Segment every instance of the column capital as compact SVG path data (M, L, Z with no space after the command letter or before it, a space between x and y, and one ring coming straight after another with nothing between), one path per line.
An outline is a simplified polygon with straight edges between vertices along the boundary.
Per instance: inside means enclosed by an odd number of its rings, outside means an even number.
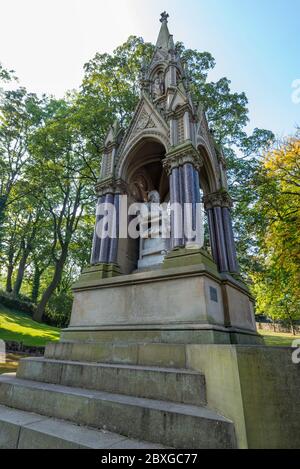
M104 195L111 194L127 194L128 190L127 184L121 179L116 180L113 178L107 178L109 179L102 180L97 183L95 188L97 196L100 197Z
M171 173L174 168L177 168L186 164L189 163L193 165L195 169L199 170L203 165L203 161L202 157L192 144L188 143L188 144L181 145L173 149L168 153L163 161L163 166L168 175Z
M232 200L228 192L222 191L217 192L208 194L203 197L203 201L205 206L205 209L211 209L217 207L232 209L233 204Z

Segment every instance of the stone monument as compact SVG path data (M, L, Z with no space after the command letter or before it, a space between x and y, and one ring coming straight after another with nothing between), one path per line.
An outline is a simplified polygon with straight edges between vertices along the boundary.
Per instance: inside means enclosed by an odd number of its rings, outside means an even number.
M193 101L186 80L186 71L176 50L167 25L168 14L163 13L161 19L162 24L151 63L143 64L141 76L141 96L130 125L124 132L116 121L105 139L100 178L96 188L98 199L96 223L91 259L91 267L86 268L74 287L74 302L70 326L63 334L64 340L111 336L126 337L129 342L137 340L150 341L155 332L155 341L190 343L252 344L262 342L256 331L252 296L240 277L231 220L232 203L228 190L226 175L226 165L222 151L215 142L202 107ZM170 237L164 244L160 238L144 240L144 229L139 243L127 233L120 233L120 218L131 204L144 203L149 193L157 193L160 201L177 207L170 215ZM184 231L187 225L196 230L196 216L201 200L201 190L208 221L210 237L210 251L204 250L201 244L189 250L191 241ZM101 220L106 212L107 203L113 207L116 215L109 220L114 237L103 237ZM190 216L184 213L187 205L191 207ZM151 264L154 268L151 275Z
M0 377L0 447L42 448L149 448L165 446L177 448L210 448L297 447L299 443L299 374L291 359L291 349L265 348L256 330L252 296L240 277L231 219L232 201L227 187L226 164L222 150L215 142L202 107L193 101L186 79L186 73L168 29L168 14L161 14L161 27L151 63L143 63L140 83L141 95L130 125L123 130L116 121L108 132L104 145L100 178L96 188L98 199L90 266L85 269L73 288L74 300L69 327L62 331L61 340L46 347L45 358L22 359L16 376L6 375ZM169 207L170 238L162 237L160 208L150 222L148 212L134 220L132 207L148 205L151 201ZM209 226L210 248L205 250L199 233L202 229L199 210L203 201ZM140 240L131 234L131 230L140 233Z

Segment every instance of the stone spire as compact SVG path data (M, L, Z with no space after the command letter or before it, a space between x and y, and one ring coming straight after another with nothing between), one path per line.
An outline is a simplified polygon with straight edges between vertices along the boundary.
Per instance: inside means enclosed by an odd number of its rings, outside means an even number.
M168 25L168 21L169 15L165 12L164 11L161 15L160 22L162 23L156 45L156 48L161 49L168 50L169 46L170 33L169 32Z
M174 42L173 35L169 35L168 50L170 52L174 52L175 54L175 46Z

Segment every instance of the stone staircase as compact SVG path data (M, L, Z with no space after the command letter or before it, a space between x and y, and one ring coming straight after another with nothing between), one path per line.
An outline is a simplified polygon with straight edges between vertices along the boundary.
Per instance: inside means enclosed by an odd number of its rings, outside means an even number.
M44 358L26 358L21 360L16 376L8 373L0 376L0 447L39 448L158 448L164 447L197 449L206 448L235 448L236 444L234 425L231 421L206 407L206 391L204 374L185 368L185 347L177 344L158 344L62 343L47 345Z

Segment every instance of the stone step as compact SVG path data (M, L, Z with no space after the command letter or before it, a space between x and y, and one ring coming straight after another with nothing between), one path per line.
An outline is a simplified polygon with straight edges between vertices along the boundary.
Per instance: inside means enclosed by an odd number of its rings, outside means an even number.
M232 422L205 407L201 407L109 393L19 379L11 375L1 375L0 380L0 404L19 409L98 428L105 428L109 431L121 434L130 438L139 439L176 448L231 448L236 447L234 426Z
M162 446L131 439L120 435L102 430L97 430L83 426L78 426L69 422L46 417L42 415L14 409L0 405L0 449L159 449L163 448Z
M90 342L53 342L46 345L45 358L73 361L124 364L146 366L153 366L184 369L187 368L187 357L186 346L182 344L156 343L132 343Z
M66 361L41 358L24 358L20 362L17 374L18 378L81 388L99 390L114 393L147 398L197 405L206 405L206 392L204 375L198 372L186 370L130 365L104 364Z

